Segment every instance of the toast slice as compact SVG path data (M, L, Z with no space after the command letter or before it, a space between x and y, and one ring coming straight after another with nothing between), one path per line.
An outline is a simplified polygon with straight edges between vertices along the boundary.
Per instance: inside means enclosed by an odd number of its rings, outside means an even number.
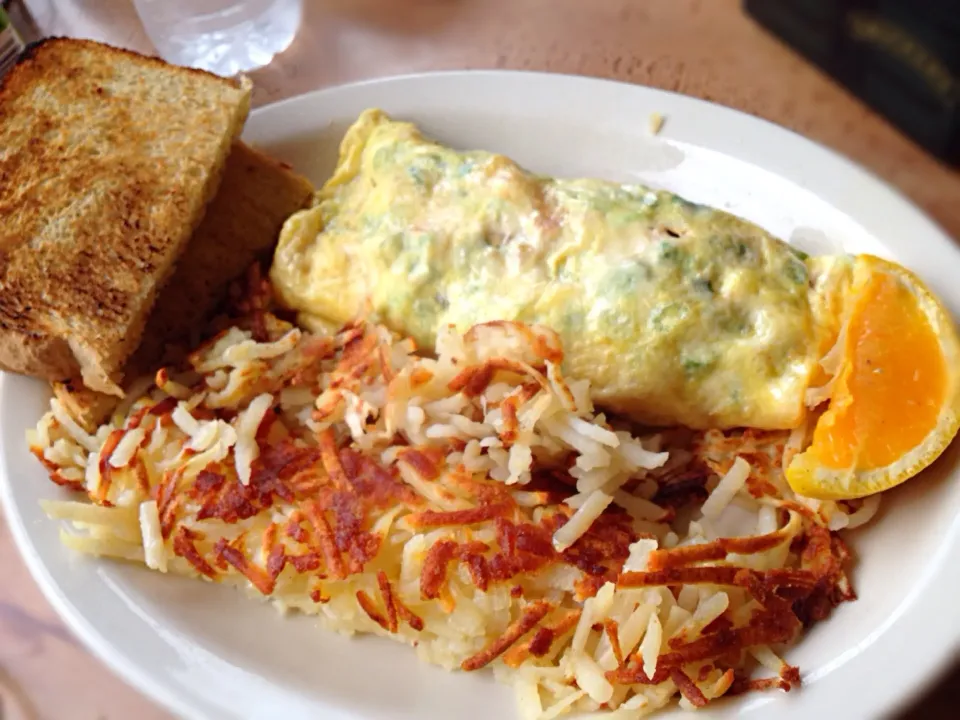
M199 334L225 298L231 281L241 277L256 260L269 258L284 222L290 215L306 206L313 196L314 188L307 179L293 172L289 168L238 141L228 158L219 192L211 202L201 223L178 262L172 278L162 290L147 324L141 344L125 368L125 388L144 375L152 374L165 363L178 360L178 350L189 351L200 342ZM90 432L107 419L120 402L117 397L88 390L78 378L67 382L53 384L55 394L75 419Z
M0 85L0 297L0 368L56 381L80 375L88 388L120 396L123 364L139 344L150 309L217 190L227 156L248 115L251 84L173 65L91 41L55 38L31 46Z

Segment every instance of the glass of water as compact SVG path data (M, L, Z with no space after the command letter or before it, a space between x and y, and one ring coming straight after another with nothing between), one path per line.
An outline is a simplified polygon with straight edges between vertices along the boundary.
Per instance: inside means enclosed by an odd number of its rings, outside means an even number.
M290 45L301 23L303 0L134 0L134 4L149 37L163 58L172 63L203 69L225 76L230 76L264 66Z

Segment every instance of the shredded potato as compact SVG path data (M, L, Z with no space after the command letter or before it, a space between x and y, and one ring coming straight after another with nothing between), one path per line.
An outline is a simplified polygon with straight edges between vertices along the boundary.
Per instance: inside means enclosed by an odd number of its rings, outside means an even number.
M85 495L84 502L45 502L47 515L64 522L63 542L79 552L142 563L153 569L240 585L285 609L314 614L332 630L380 634L411 644L424 660L470 672L489 666L516 688L523 717L552 718L574 711L634 719L676 702L698 708L716 697L753 688L797 686L800 674L771 650L798 640L803 624L823 618L836 603L854 597L844 570L849 554L827 523L863 524L876 512L876 502L812 505L790 493L781 474L787 433L666 431L644 439L594 413L586 384L563 378L560 340L547 329L492 322L461 335L450 329L439 334L436 359L414 355L412 345L371 322L354 321L333 334L306 333L262 311L211 339L190 356L189 367L169 369L94 435L87 435L56 400L31 437L32 449L55 482ZM734 509L749 519L738 530L725 527ZM753 678L757 663L775 677ZM681 508L694 522L676 523Z

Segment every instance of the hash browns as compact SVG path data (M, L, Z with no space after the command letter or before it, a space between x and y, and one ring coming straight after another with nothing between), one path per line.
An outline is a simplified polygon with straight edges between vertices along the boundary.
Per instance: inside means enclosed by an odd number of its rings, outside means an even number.
M809 624L825 617L836 604L855 598L846 575L849 553L831 527L869 519L860 504L819 503L792 495L779 470L787 437L784 433L667 431L642 437L593 411L586 384L562 377L562 349L550 330L500 322L440 336L435 359L416 355L411 341L396 337L371 320L357 320L331 336L306 333L266 311L263 299L245 304L248 315L191 353L188 366L159 371L151 389L94 434L86 433L56 400L29 441L54 482L87 495L87 502L47 502L48 514L72 522L60 532L66 544L82 552L146 563L152 569L238 585L285 608L315 615L331 630L380 634L415 645L421 659L470 672L489 666L516 689L523 717L552 717L566 710L608 710L618 718L639 717L678 700L683 707L700 707L725 694L772 687L788 690L800 684L799 672L779 657ZM698 511L712 497L710 517ZM755 678L757 668L774 676Z

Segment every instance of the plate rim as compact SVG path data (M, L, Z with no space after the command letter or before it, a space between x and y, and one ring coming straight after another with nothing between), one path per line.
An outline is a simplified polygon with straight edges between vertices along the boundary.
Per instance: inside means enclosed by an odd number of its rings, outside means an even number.
M703 108L737 122L748 122L774 137L789 137L789 143L810 154L809 164L829 163L844 181L870 191L865 193L894 204L885 209L924 233L923 247L940 246L960 257L960 250L943 228L897 188L845 156L793 130L757 116L721 104L671 91L617 80L580 75L530 71L485 69L481 70L444 70L385 76L321 88L253 109L241 138L246 140L251 125L272 124L271 117L345 92L362 91L395 84L453 80L532 83L578 83L588 86L606 86L609 91L671 97L673 102ZM13 482L8 464L5 434L0 434L0 504L18 551L34 581L57 614L90 652L117 676L161 706L181 717L210 717L208 713L187 700L176 687L137 662L128 664L106 634L95 628L81 612L74 608L34 547L24 518L13 502ZM960 651L960 623L956 625L948 640L898 663L908 669L909 678L900 677L895 683L900 689L888 692L885 701L875 703L870 709L893 713L903 709L943 676ZM890 630L908 618L936 611L938 606L952 607L943 597L950 593L928 593L921 598L919 590L928 586L934 573L943 573L947 554L960 547L960 514L953 516L943 543L929 559L915 590L908 593L890 622ZM800 185L834 208L839 205L830 198L835 189L802 182L780 168L771 168L766 152L763 159L724 149L737 159L744 159ZM5 403L13 376L0 372L0 408ZM952 573L954 587L960 588L960 565ZM871 228L862 213L852 213L865 228ZM668 127L660 136L672 140ZM916 639L910 647L919 648ZM881 635L889 639L890 632Z

